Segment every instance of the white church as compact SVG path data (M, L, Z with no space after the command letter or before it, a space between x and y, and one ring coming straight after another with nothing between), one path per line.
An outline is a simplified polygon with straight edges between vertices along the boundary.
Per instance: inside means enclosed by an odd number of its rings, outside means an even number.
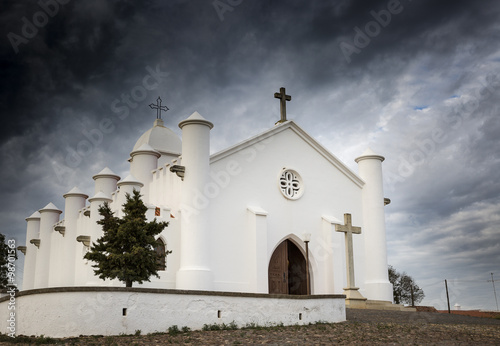
M168 221L169 225L158 237L156 251L164 256L157 262L160 278L151 277L151 281L134 287L140 288L206 292L217 292L296 297L323 297L346 294L346 304L355 307L357 303L372 302L392 304L392 286L388 279L384 206L390 202L383 194L382 165L384 158L369 149L356 159L359 168L358 173L354 172L294 122L286 119L286 102L292 98L282 89L274 95L281 100L281 118L275 126L240 143L210 156L210 132L215 125L196 112L179 123L183 140L164 124L161 118L161 100L151 108L157 108L158 114L153 126L131 145L129 175L120 177L107 167L92 177L95 182L95 191L82 191L76 186L64 194L65 202L63 210L50 203L27 218L26 246L18 247L25 255L24 275L22 291L78 287L123 287L125 283L114 280L102 280L95 276L91 262L82 258L94 241L102 235L98 209L106 201L117 216L121 216L126 194L139 189L148 210L148 220Z

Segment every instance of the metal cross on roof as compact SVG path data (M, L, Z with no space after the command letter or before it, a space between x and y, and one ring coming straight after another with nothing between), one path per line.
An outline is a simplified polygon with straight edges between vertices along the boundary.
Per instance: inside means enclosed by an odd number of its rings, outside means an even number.
M286 116L286 101L291 101L291 97L290 95L286 95L285 88L281 86L279 94L278 92L274 94L274 97L280 99L280 112L281 118L278 122L278 123L282 123L286 121L287 121Z
M161 111L167 111L170 109L166 106L161 106L162 101L160 97L158 97L156 105L152 103L152 104L148 105L153 109L156 109L157 111L157 119L161 119Z

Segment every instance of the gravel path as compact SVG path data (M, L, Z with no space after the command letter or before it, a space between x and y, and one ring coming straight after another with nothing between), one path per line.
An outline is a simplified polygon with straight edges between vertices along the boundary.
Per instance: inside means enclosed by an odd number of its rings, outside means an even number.
M409 312L347 309L347 322L332 324L318 324L305 326L276 327L213 331L193 331L173 336L166 333L138 336L125 336L105 337L99 336L68 339L58 339L46 340L68 345L158 345L173 344L196 345L254 345L258 344L279 345L330 345L334 344L353 345L500 345L500 320L438 313L422 312ZM29 339L24 341L40 344L41 340Z

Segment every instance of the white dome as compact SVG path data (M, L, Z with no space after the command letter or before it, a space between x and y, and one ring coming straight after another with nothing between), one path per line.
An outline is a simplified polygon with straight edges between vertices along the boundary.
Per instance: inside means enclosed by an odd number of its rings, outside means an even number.
M164 126L162 119L156 119L153 127L147 131L139 138L134 147L133 151L139 149L142 145L146 144L162 154L169 154L180 155L181 153L182 144L180 138L170 129Z

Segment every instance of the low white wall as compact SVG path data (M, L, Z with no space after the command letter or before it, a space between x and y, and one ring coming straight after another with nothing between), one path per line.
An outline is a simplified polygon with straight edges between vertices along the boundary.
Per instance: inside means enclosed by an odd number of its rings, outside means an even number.
M176 325L180 328L186 326L194 330L202 328L204 324L218 324L235 322L240 327L253 323L261 326L281 324L287 325L315 323L319 321L330 322L346 321L344 295L298 296L191 291L138 288L108 287L71 287L31 290L18 293L13 304L11 297L0 298L1 333L12 333L12 317L11 313L15 312L14 321L16 335L43 335L53 337L69 337L83 335L105 335L132 334L139 329L144 334L155 332L167 332L169 327Z

